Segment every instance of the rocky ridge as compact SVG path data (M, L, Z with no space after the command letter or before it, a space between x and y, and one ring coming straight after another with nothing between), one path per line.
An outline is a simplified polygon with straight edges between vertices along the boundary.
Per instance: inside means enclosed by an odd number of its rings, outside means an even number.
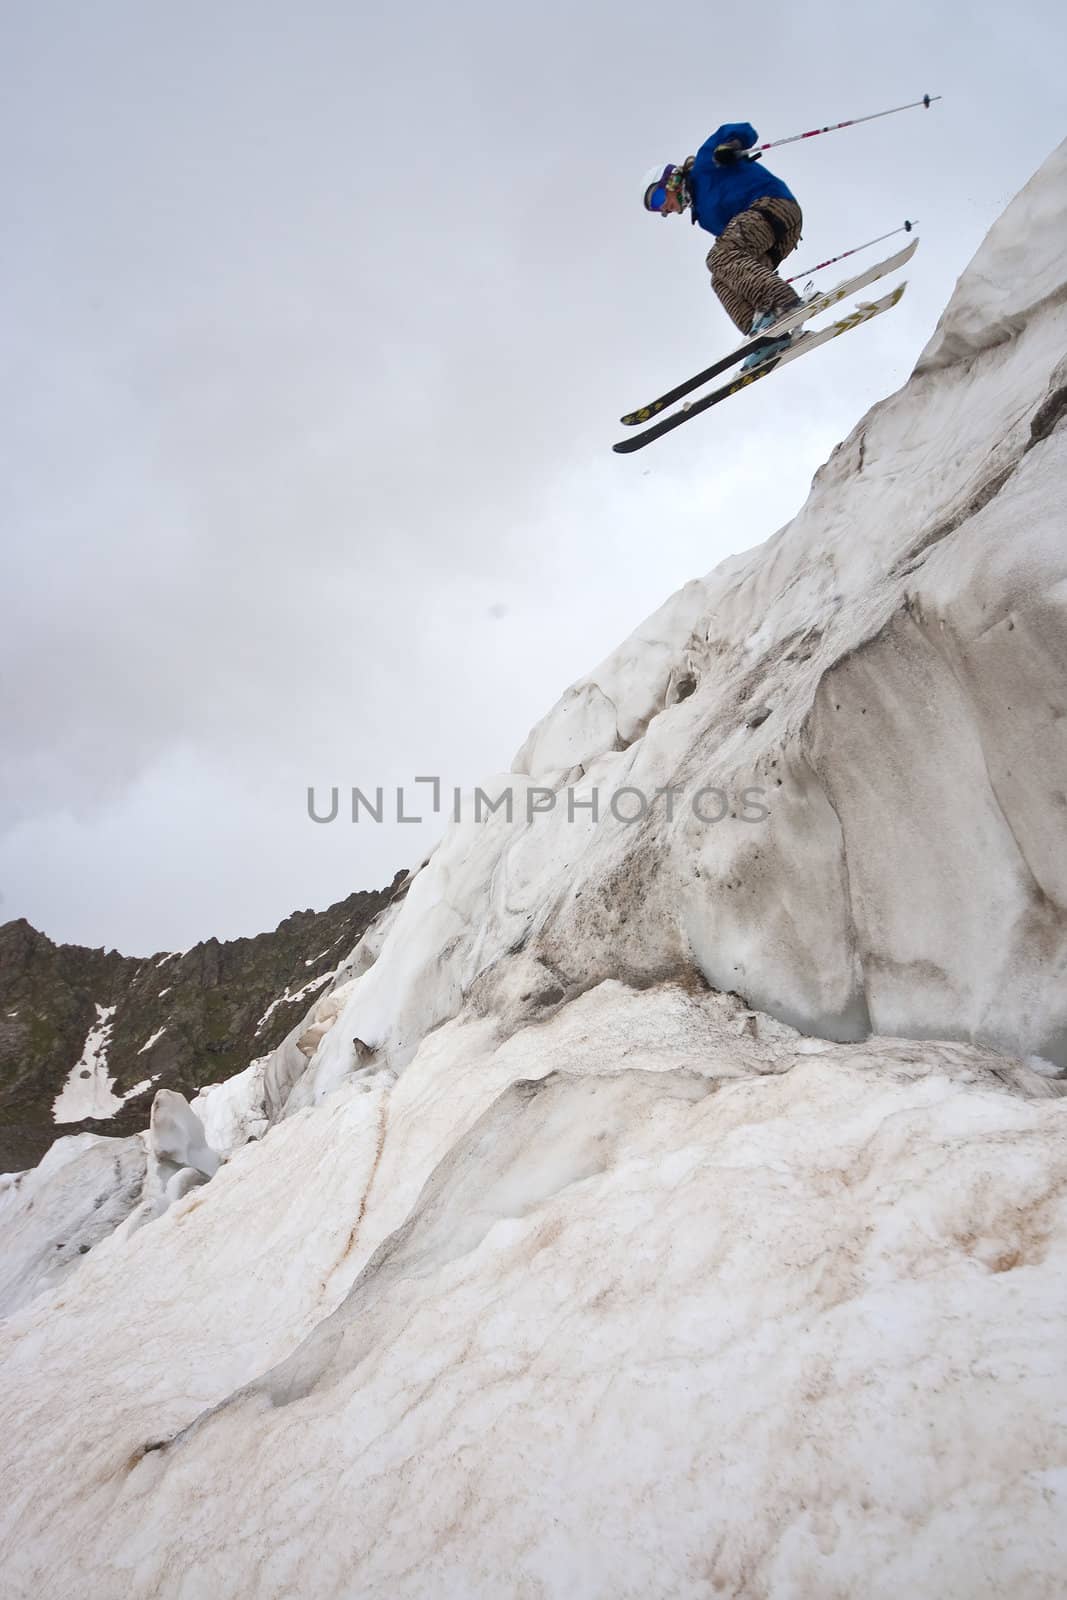
M0 926L0 1171L22 1170L38 1163L58 1136L92 1133L124 1137L146 1128L153 1092L164 1087L192 1098L204 1086L226 1080L278 1046L380 910L399 892L403 872L386 889L356 892L323 911L296 911L271 932L225 942L212 938L184 952L133 958L108 950L55 943L22 918ZM111 1100L130 1096L108 1116L69 1116L81 1107L69 1094L57 1122L54 1107L95 1029L105 1053ZM79 1072L88 1081L93 1071L87 1063Z

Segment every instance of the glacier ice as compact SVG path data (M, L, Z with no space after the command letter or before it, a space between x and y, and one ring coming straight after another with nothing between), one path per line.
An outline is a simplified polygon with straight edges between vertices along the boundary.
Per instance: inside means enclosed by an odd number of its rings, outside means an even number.
M144 1225L161 1217L167 1209L194 1189L208 1182L219 1169L221 1157L208 1143L203 1123L181 1092L161 1088L154 1096L147 1139L149 1156L142 1202L123 1224L122 1234L128 1237Z
M163 1089L156 1092L151 1109L150 1138L152 1153L161 1168L192 1168L205 1178L212 1178L219 1167L219 1157L207 1144L203 1125L183 1095L176 1091Z
M57 1139L37 1167L27 1172L0 1176L0 1317L5 1317L39 1293L59 1285L93 1247L126 1220L142 1198L146 1169L145 1139L138 1137L117 1140L86 1133Z
M1007 1570L1027 1595L1053 1595L1062 1557L1062 1432L1051 1421L1060 1357L1067 1197L1062 1101L1038 1072L966 1045L812 1041L726 997L668 982L639 990L611 981L501 1042L490 1018L453 1021L429 1036L391 1091L352 1083L233 1154L193 1213L174 1206L153 1228L99 1245L58 1306L45 1295L0 1330L5 1379L0 1398L0 1550L11 1591L133 1595L607 1595L713 1592L992 1596ZM58 1440L77 1473L55 1467Z

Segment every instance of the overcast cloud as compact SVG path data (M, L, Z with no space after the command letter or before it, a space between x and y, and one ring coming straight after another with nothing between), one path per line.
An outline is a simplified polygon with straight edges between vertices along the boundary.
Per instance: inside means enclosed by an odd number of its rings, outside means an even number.
M287 912L380 884L427 853L434 827L309 822L306 786L392 786L432 772L465 787L508 765L532 721L681 583L768 536L800 507L815 469L866 408L906 379L958 276L994 219L1064 133L1062 8L1051 4L752 7L578 3L369 6L316 3L61 4L6 8L3 76L5 425L2 430L3 788L0 804L0 918L24 915L55 938L143 953L272 927ZM795 189L806 217L798 268L918 217L923 241L899 310L641 455L613 457L619 415L733 342L702 265L709 237L640 211L640 178L652 163L685 157L723 120L751 119L765 140L918 98L928 90L941 104L773 152L767 163Z

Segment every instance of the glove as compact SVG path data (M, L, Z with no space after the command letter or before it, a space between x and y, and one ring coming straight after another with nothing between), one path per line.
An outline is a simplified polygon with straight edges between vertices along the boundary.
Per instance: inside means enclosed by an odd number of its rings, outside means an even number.
M749 153L734 142L729 142L715 148L713 154L715 163L719 165L731 165L741 161L757 161L762 158L760 152Z

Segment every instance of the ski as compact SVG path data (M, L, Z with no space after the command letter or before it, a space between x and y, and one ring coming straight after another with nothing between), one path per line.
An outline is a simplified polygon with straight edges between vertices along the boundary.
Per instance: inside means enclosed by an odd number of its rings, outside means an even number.
M644 407L621 418L623 425L634 426L647 422L661 411L790 329L796 328L825 310L907 263L920 243L917 237L900 251L820 295L780 319L776 324L754 339L749 339L696 375L678 385Z
M866 322L895 306L904 293L907 282L903 282L886 296L874 302L862 303L841 319L818 331L804 334L780 356L773 357L762 365L745 372L723 387L694 401L635 436L631 435L612 446L615 453L632 453L793 360L807 353L819 345Z

